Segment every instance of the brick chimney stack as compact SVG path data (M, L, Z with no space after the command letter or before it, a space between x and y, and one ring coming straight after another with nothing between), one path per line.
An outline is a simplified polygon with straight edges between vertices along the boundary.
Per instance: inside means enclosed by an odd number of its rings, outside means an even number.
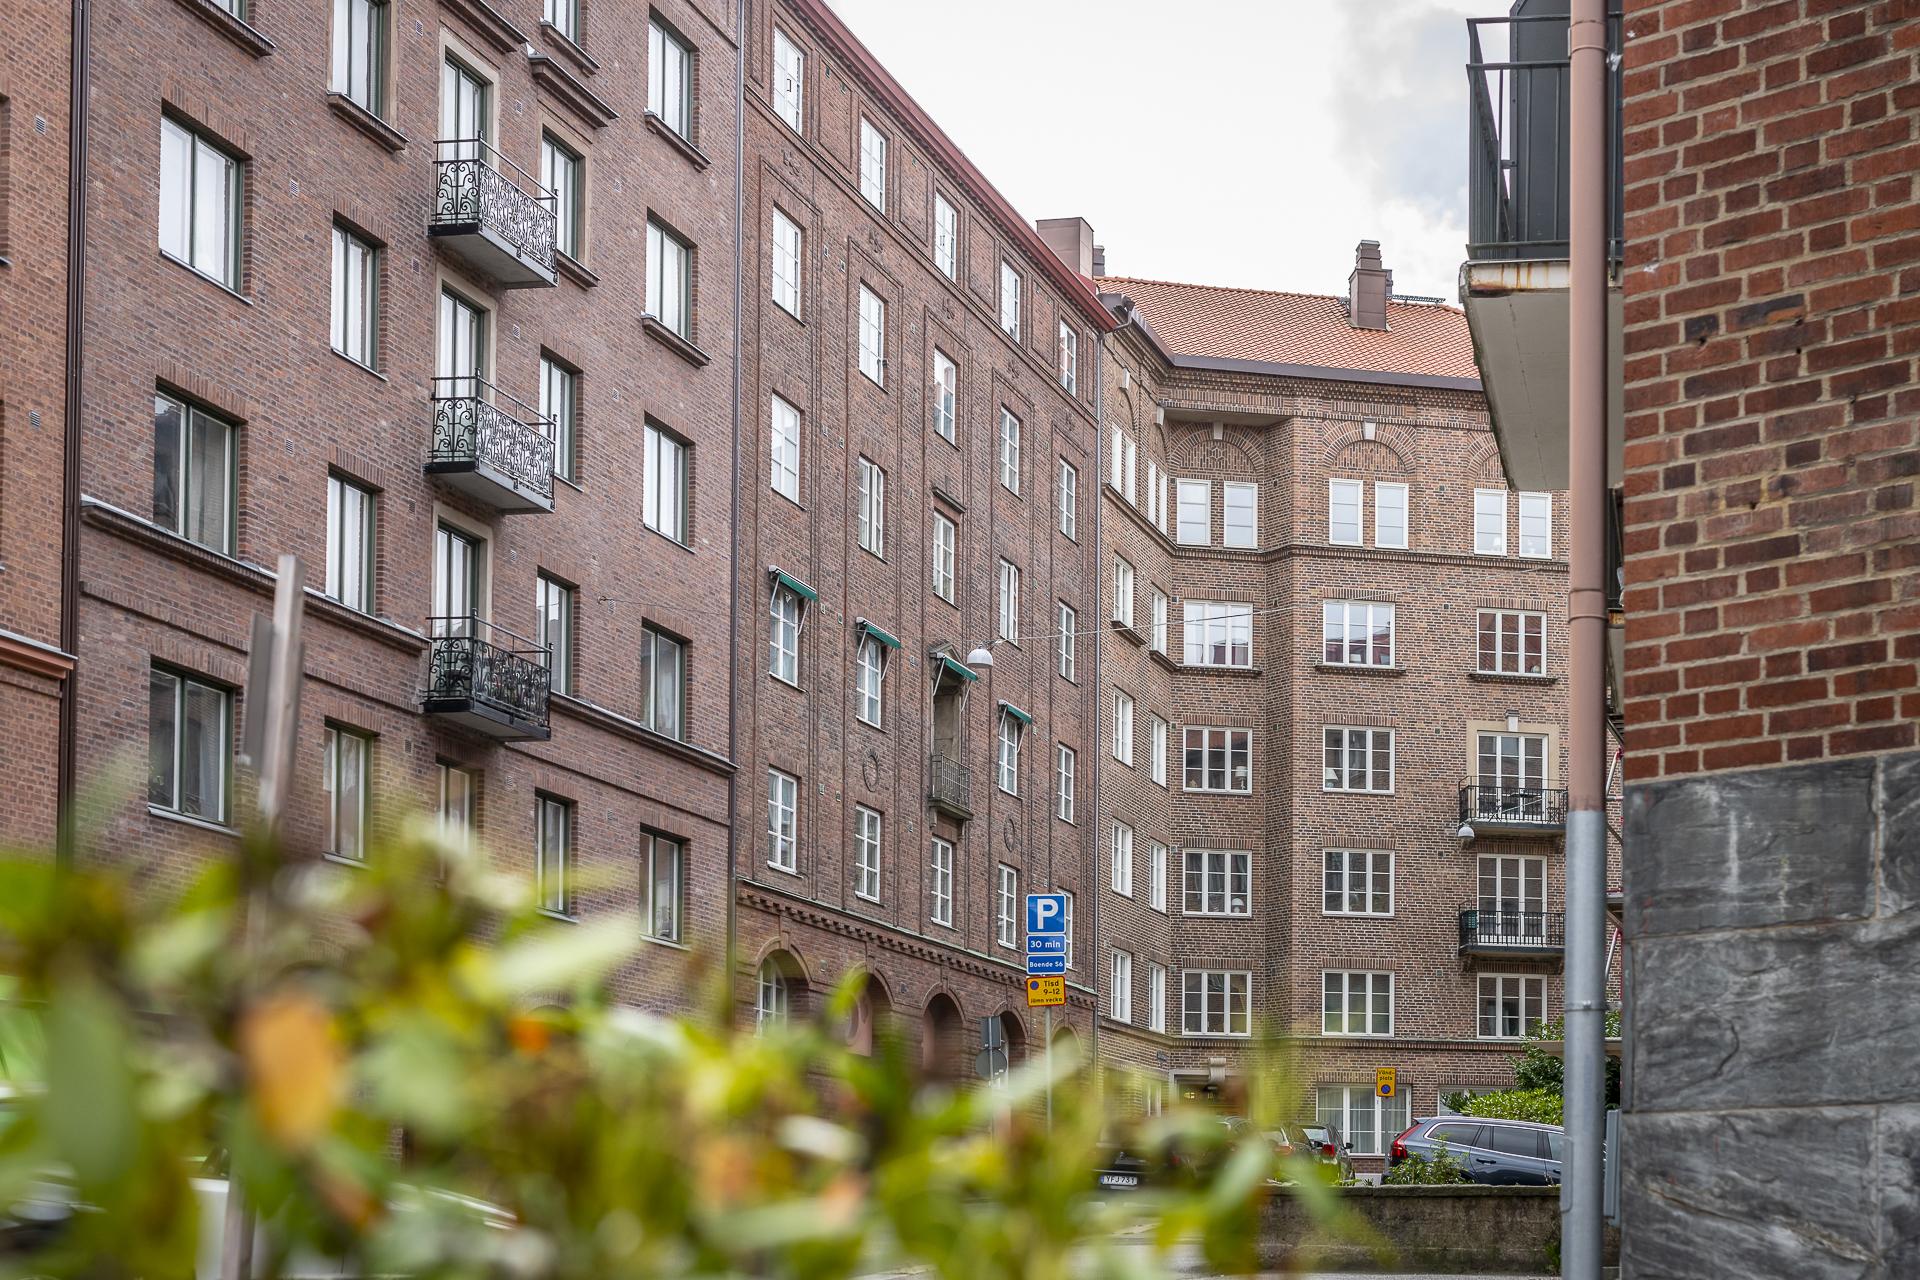
M1085 278L1098 274L1095 264L1095 250L1092 227L1082 217L1039 219L1034 225L1041 238L1060 260L1072 270Z
M1392 288L1392 272L1383 267L1379 242L1363 239L1357 246L1355 264L1349 278L1347 307L1350 325L1355 328L1383 330L1388 329L1387 300Z

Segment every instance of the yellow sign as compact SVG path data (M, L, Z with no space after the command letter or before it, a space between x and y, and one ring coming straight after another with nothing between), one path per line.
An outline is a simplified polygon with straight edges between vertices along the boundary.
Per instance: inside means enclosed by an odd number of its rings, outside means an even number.
M1395 1096L1396 1090L1396 1068L1376 1068L1376 1092L1379 1097L1386 1098Z
M1064 976L1032 976L1027 978L1027 988L1028 1004L1029 1008L1063 1006L1066 1002Z

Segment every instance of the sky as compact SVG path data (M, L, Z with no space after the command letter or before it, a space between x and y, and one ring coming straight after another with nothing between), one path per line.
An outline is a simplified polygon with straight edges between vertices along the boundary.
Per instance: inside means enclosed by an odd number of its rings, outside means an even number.
M1456 299L1465 237L1466 17L1504 13L1506 0L1084 0L828 0L844 21L1026 218L1084 216L1106 249L1109 274L1343 295L1357 240L1378 239L1398 293Z

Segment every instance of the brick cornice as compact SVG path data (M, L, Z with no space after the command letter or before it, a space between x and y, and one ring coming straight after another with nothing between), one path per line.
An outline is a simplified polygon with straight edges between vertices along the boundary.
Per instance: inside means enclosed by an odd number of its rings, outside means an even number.
M63 681L77 663L75 657L55 647L9 631L0 630L0 664L31 674Z

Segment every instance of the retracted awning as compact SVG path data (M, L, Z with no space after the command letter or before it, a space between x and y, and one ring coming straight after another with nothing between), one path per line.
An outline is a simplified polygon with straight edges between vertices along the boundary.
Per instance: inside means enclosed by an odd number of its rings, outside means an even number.
M1006 713L1029 727L1033 724L1032 718L1028 713L1011 703L1003 700L999 704L1000 708Z
M897 649L901 648L899 639L864 618L859 618L856 623L856 629L873 638L888 648Z
M776 567L772 567L769 571L770 576L779 584L783 585L809 601L818 601L818 592L806 583Z

